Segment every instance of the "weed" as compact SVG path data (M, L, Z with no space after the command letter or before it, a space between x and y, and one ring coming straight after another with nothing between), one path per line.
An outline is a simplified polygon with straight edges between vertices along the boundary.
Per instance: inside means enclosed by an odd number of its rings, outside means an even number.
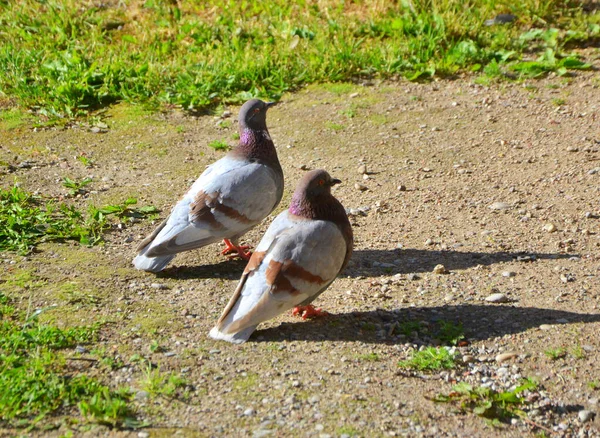
M340 131L344 129L345 127L344 125L331 122L326 122L326 127L333 130L334 131Z
M580 344L578 344L572 349L571 354L574 358L575 358L579 360L586 358L586 356L587 356L585 351Z
M559 98L554 98L553 97L552 102L555 106L560 106L565 105L566 102L565 99Z
M144 379L140 381L140 385L152 396L163 396L171 398L175 396L180 388L187 386L187 383L183 377L174 373L164 373L160 371L160 368L154 368L149 361L143 369ZM183 397L187 396L184 392Z
M92 181L92 178L87 177L82 180L78 182L70 179L66 176L63 180L62 185L69 190L68 194L71 196L82 195L86 193L85 186L89 185Z
M441 320L443 321L439 321L439 327L437 332L436 337L446 344L453 345L457 345L460 340L464 339L464 332L462 323L460 322L456 324L450 321L445 321Z
M29 253L39 242L73 240L85 245L94 245L101 241L102 234L108 226L106 216L115 215L121 219L127 218L131 221L146 217L152 218L159 210L152 206L131 208L138 201L134 198L129 198L123 204L111 205L98 208L90 206L87 218L74 207L63 204L58 204L53 200L45 200L26 191L15 185L11 190L0 189L0 251L17 251L23 254Z
M439 394L433 399L435 402L454 403L459 403L459 409L463 412L472 412L479 416L498 421L517 416L521 416L525 415L520 408L527 404L526 399L520 395L526 391L535 390L538 384L531 380L525 380L521 385L510 391L497 391L483 386L474 388L470 385L464 382L460 383L452 387L453 391L447 395Z
M76 240L83 244L93 245L98 242L105 225L103 221L94 219L90 220L84 219L83 215L74 208L63 204L57 205L51 200L44 203L41 198L25 191L16 186L9 190L0 189L0 251L17 251L23 254L27 253L38 243L48 241Z
M66 360L61 350L90 342L95 338L98 327L75 327L64 329L40 323L38 319L43 310L38 311L28 317L11 306L8 298L0 293L3 317L0 323L0 416L9 424L22 427L30 426L40 421L46 416L66 407L79 406L83 415L94 421L118 426L133 415L127 404L129 397L127 391L112 391L94 379L81 374L71 375L66 365ZM99 404L100 399L105 400L104 404ZM96 406L87 410L86 406Z
M234 389L245 392L250 391L254 391L254 390L258 383L258 375L254 373L247 373L249 374L239 376L234 380L233 385Z
M444 369L452 369L455 365L455 354L450 353L449 349L443 348L428 347L421 351L417 351L413 352L412 357L408 360L399 362L398 366L402 368L406 368L421 371L438 371Z
M97 221L104 221L107 215L114 215L120 219L127 219L132 222L145 217L153 218L155 214L159 212L160 210L153 206L147 206L134 208L132 206L137 204L137 198L128 198L123 203L108 205L98 208L94 207L90 207L90 216Z
M77 158L86 168L90 168L94 167L95 164L93 160L87 157L86 155L82 154L77 157Z
M362 436L361 431L351 426L345 426L339 427L336 431L336 435L342 436L344 435L352 437L355 436Z
M210 147L215 150L220 151L225 151L230 149L230 147L225 141L219 140L213 140L207 145Z
M565 349L561 347L558 348L545 350L544 353L549 359L553 360L557 360L566 356L567 353Z
M600 389L600 380L594 380L596 381L592 381L588 382L587 386L591 389L594 390Z
M358 356L358 359L362 361L368 361L372 362L379 361L380 359L379 355L376 353L372 352L372 353L363 354Z

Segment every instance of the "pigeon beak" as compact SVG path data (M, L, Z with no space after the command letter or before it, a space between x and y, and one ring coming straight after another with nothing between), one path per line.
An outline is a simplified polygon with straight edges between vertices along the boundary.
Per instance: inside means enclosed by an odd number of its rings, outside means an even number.
M273 101L271 102L266 102L265 106L267 109L271 107L276 105L278 102Z
M330 181L330 185L333 186L337 184L341 184L342 182L341 180L337 179L333 179Z

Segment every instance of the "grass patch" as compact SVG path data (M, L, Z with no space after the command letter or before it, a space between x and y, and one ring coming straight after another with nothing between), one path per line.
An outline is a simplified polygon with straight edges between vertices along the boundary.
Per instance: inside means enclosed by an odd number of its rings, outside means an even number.
M151 206L136 208L131 207L138 202L135 198L129 198L123 204L111 205L98 208L90 206L87 216L74 207L49 199L45 200L26 191L15 185L11 190L0 189L0 251L16 251L22 254L27 254L40 242L73 240L85 245L94 245L101 241L103 232L109 227L106 216L115 215L120 219L127 218L134 220L148 216L153 217L159 210ZM73 183L71 190L81 190L81 183Z
M600 380L596 380L588 382L587 387L593 390L595 390L600 389Z
M257 386L258 382L258 374L254 373L248 373L245 376L241 375L237 377L233 383L233 388L238 391L248 392L249 391L253 391L256 386Z
M428 347L421 351L415 351L409 360L397 362L399 367L419 371L438 371L444 369L451 369L455 367L455 359L456 355L451 353L448 349L444 348Z
M17 251L23 254L30 252L33 247L39 243L49 241L57 241L74 240L87 245L93 245L99 242L106 223L92 218L87 218L73 207L62 204L58 204L52 200L44 201L16 186L9 190L0 189L0 251Z
M557 360L566 356L567 352L564 348L560 347L558 348L545 350L544 353L550 360Z
M380 360L380 358L378 354L373 352L365 354L363 354L358 356L358 359L362 361L375 362Z
M389 77L401 75L411 80L450 75L462 70L482 71L492 62L508 65L512 75L536 77L552 70L563 75L567 70L590 68L568 52L570 48L583 45L600 35L599 11L585 12L581 3L528 0L510 5L492 0L474 0L466 10L464 4L445 0L436 2L434 7L428 2L339 2L327 0L308 5L301 1L239 2L231 0L183 1L173 2L158 0L142 2L112 3L99 7L93 2L80 3L75 0L3 2L0 13L0 86L7 101L16 101L20 107L33 109L39 118L52 119L77 117L118 101L138 104L145 109L155 109L162 105L177 105L190 110L232 102L240 102L254 95L276 99L285 92L309 83L335 83L325 87L334 94L347 95L361 77ZM519 19L510 25L484 26L484 21L500 11L511 12Z
M48 309L39 310L28 317L13 307L6 295L0 294L0 416L5 424L18 427L32 427L49 415L60 415L71 414L77 406L81 414L91 421L114 426L120 426L126 423L134 424L133 414L128 404L131 395L128 390L113 391L93 378L80 374L76 374L68 367L67 360L62 350L88 343L95 339L97 327L73 327L64 329L40 323L38 319L39 315Z
M5 130L13 130L27 125L31 120L31 116L21 110L17 108L13 108L9 109L0 111L0 129Z
M334 131L340 131L344 129L345 127L344 125L336 123L330 122L326 122L326 127Z
M139 382L142 388L152 396L163 396L168 398L172 398L178 396L185 398L188 393L180 391L187 386L187 382L181 375L171 372L161 372L160 368L155 368L148 362L143 369L143 379Z
M217 151L226 151L230 149L230 147L225 141L221 140L214 140L210 142L209 142L208 146L213 149Z
M92 178L86 177L80 181L71 180L69 177L65 177L62 182L63 186L68 189L68 195L71 196L82 195L86 193L85 187L91 183L92 183Z
M485 387L474 387L464 382L460 383L452 387L453 391L447 395L440 394L433 399L435 402L452 403L458 406L460 411L464 413L471 412L479 416L492 420L492 425L499 426L501 420L527 415L520 409L528 403L522 395L526 391L534 390L539 386L534 381L526 380L521 385L510 391L498 391Z

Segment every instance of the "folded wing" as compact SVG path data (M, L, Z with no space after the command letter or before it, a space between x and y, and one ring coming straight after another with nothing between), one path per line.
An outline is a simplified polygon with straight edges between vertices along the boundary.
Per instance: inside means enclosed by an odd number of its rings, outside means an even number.
M213 338L222 339L237 343L245 342L259 323L272 318L297 305L309 303L330 285L342 268L346 254L347 244L337 226L327 221L299 219L286 211L279 215L268 230L252 257L233 296L216 326L210 333Z

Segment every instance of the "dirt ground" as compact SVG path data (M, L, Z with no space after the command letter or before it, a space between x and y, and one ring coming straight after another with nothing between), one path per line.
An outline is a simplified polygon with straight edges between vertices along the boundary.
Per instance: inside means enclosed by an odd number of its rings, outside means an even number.
M41 245L30 257L2 254L3 279L28 274L35 280L27 289L15 286L8 292L21 298L23 307L59 306L49 317L59 324L84 324L105 320L97 346L124 360L125 367L109 372L83 361L75 365L113 385L134 387L139 418L152 424L140 432L93 428L86 436L307 436L311 437L376 436L599 436L600 352L600 79L596 71L518 83L477 84L472 77L421 84L400 82L313 86L282 98L281 104L270 110L267 121L286 176L285 196L276 213L286 208L296 183L306 169L323 168L344 182L333 191L351 213L356 248L348 267L315 304L331 314L308 322L286 314L261 326L248 343L237 347L206 337L234 290L245 263L225 260L217 244L178 256L169 269L158 275L138 272L130 265L137 245L159 222L124 223L106 235L106 244L89 248L70 243ZM122 104L102 114L108 130L79 125L65 129L15 129L2 135L0 159L15 164L28 160L32 165L1 176L4 188L18 181L28 190L54 196L66 193L61 178L94 177L89 194L74 202L82 208L138 197L139 204L159 206L162 218L208 164L224 155L208 147L209 141L221 139L235 145L237 107L225 108L233 113L191 116L176 111L152 115ZM472 413L459 413L457 405L435 403L431 399L461 381L505 391L524 378L535 378L541 386L529 395L524 418L509 419L498 428ZM408 359L416 348L440 344L427 328L439 326L441 320L463 325L465 335L454 370L430 373L400 369L397 362ZM184 373L190 397L152 397L140 389L141 367L130 359L136 354L149 358L162 371ZM275 214L244 237L246 242L255 246ZM76 157L83 153L95 163L88 169ZM68 430L63 426L39 435L58 436ZM498 362L497 354L514 352L513 358ZM448 270L444 275L432 272L440 263ZM502 294L498 302L485 301L493 294ZM411 322L421 330L402 331ZM549 350L563 355L553 361Z

